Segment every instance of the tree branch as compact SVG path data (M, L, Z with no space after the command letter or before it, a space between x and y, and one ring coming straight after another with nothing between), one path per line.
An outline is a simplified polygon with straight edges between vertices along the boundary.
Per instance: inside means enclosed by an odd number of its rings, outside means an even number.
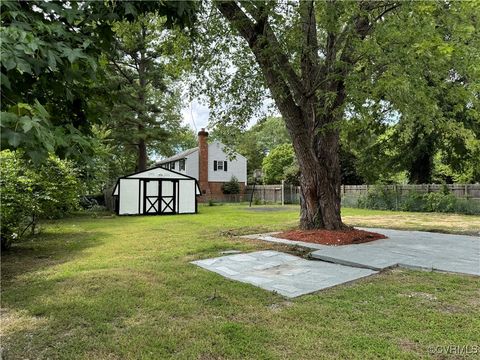
M303 38L302 45L301 62L302 80L305 85L306 91L309 93L314 86L315 79L317 78L319 71L318 44L315 13L314 2L313 0L302 0L300 3L300 12L302 19L302 34Z
M134 84L134 82L132 78L126 74L119 64L114 60L116 59L110 58L110 62L114 65L123 77L132 85Z
M290 118L302 119L302 111L298 104L303 102L304 95L301 91L301 85L300 81L294 72L285 54L282 53L280 46L277 41L267 22L254 24L250 19L235 2L227 1L215 1L214 3L218 9L222 14L247 42L253 53L264 75L267 84L277 105L282 113L288 114ZM299 123L294 126L305 127L304 123Z

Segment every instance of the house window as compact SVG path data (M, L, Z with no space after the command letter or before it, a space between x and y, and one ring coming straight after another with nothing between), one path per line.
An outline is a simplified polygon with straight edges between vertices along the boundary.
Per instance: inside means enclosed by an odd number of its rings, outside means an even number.
M171 162L170 164L170 168L171 170L175 170L175 162Z
M219 161L215 160L214 163L214 171L227 171L227 161Z
M179 162L179 169L180 171L184 171L185 169L185 159L181 159Z

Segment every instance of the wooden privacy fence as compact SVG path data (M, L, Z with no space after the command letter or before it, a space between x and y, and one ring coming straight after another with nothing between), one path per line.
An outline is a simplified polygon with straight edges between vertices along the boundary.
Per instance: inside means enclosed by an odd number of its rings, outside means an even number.
M465 198L480 201L480 184L421 184L423 185L408 184L400 185L341 185L341 196L344 198L357 198L366 195L373 187L396 192L400 196L405 195L411 192L423 193L440 192L446 187L454 195L459 198ZM255 185L253 199L262 202L282 203L282 184L279 185ZM283 184L283 200L285 204L300 203L300 187L289 184ZM243 197L243 201L249 201L251 197L253 189L253 184L246 187L246 192Z
M253 192L253 200L258 202L259 201L263 203L267 202L272 203L282 203L282 201L287 204L296 203L300 203L300 187L289 184L269 185L258 185L258 183L253 191L254 186L252 185L247 185L245 193L245 201L250 201ZM282 197L282 188L283 190L283 200Z
M473 199L480 200L480 184L406 184L395 184L391 185L342 185L341 190L342 197L351 196L358 197L367 194L370 189L374 187L376 188L388 190L398 193L399 196L407 194L411 192L423 193L440 192L446 187L449 191L451 193L457 197L462 198Z
M410 192L425 193L442 191L446 186L452 194L459 198L465 198L480 201L480 184L449 184L445 185L437 184L426 184L420 185L407 184L403 185L341 185L341 196L345 199L352 199L355 203L357 198L366 195L371 188L381 188L395 191L400 196L408 194ZM260 185L256 184L253 196L253 201L263 203L282 203L282 201L286 204L296 204L300 203L300 187L289 184L269 185ZM216 197L211 197L214 202L241 202L250 201L254 185L248 185L245 190L245 194L229 195L224 195ZM112 210L114 209L114 199L111 194L114 188L110 188L104 191L106 207ZM282 187L283 189L283 199L282 196Z

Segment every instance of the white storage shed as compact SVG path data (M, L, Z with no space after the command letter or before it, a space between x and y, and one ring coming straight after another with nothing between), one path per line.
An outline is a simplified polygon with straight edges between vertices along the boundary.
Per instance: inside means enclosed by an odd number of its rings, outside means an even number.
M116 210L118 215L156 215L197 213L197 196L201 195L199 186L195 178L165 168L157 167L119 178L112 194L116 197Z

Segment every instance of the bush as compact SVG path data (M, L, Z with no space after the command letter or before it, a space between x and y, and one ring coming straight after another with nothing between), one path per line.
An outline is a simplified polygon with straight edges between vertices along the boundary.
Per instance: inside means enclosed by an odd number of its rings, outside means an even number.
M416 212L421 212L426 211L425 207L424 194L412 191L400 197L398 201L398 207L390 210L396 210Z
M8 247L11 242L22 237L29 225L33 232L39 218L55 218L62 217L74 210L78 207L80 187L75 175L75 171L71 163L52 156L41 166L36 167L25 159L20 152L15 152L3 149L0 153L0 170L1 176L0 180L1 202L1 238L2 248Z
M75 169L71 163L54 156L50 156L45 164L39 167L37 171L36 184L33 190L35 194L41 194L39 199L40 203L40 216L45 218L52 219L64 217L79 207L80 185L76 177Z
M363 208L383 210L390 210L394 209L398 206L397 201L396 193L392 190L388 189L383 186L373 186L368 192L366 196L363 196L358 199L358 206Z
M232 176L229 182L224 183L222 186L222 190L223 194L239 194L240 192L240 185L237 178L234 176Z
M474 214L480 214L480 202L459 198L450 193L447 187L442 188L441 192L424 193L420 193L412 191L404 195L398 195L395 191L384 186L376 186L371 188L367 194L358 198L357 207L363 208L383 210L396 210L416 212L438 212L451 213ZM351 200L341 202L345 205L355 206Z
M431 212L455 212L456 205L457 199L453 194L435 193L429 193L422 196L425 203L425 207L424 211Z

